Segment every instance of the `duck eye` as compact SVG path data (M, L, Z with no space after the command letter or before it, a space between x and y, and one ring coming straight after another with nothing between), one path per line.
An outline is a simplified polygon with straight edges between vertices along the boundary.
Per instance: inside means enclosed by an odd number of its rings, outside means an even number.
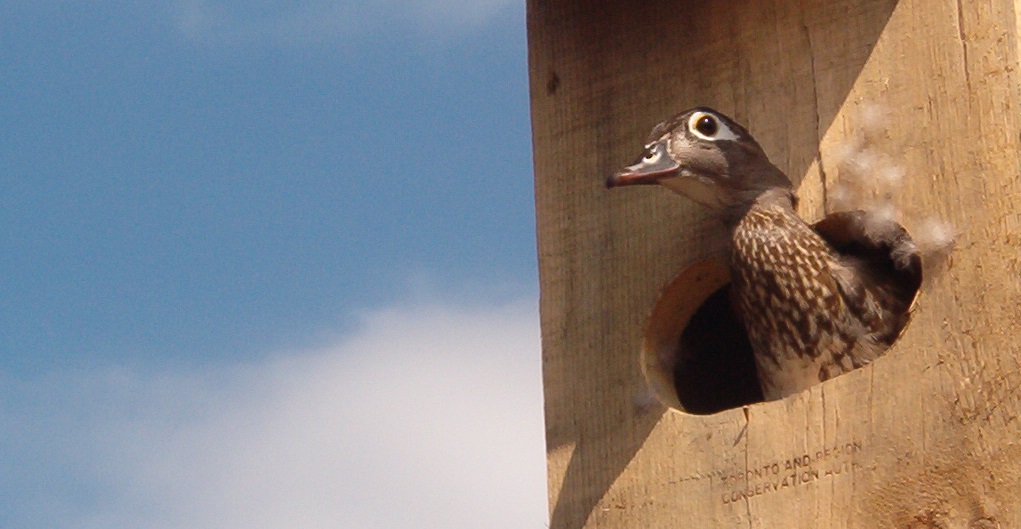
M694 128L700 133L708 137L713 137L717 132L719 127L716 119L709 115L704 115L696 121Z

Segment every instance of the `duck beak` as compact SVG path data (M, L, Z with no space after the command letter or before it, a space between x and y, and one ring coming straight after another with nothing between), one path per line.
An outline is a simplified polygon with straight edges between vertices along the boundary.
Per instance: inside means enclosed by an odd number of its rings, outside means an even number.
M660 141L648 145L642 157L635 163L617 172L608 178L606 182L607 188L631 185L650 185L657 184L663 178L675 176L680 168L679 164L667 155L665 143Z

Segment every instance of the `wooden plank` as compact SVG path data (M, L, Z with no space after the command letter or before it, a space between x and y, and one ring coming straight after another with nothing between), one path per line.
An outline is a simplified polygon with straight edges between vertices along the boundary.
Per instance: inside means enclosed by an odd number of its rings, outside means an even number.
M1019 77L1019 0L977 0L973 2L802 0L592 2L584 0L528 1L528 15L551 519L553 528L696 527L1021 527L1019 422L1021 287L1021 136ZM841 152L867 128L878 130L880 146L905 172L898 198L909 231L923 229L910 223L933 213L961 231L947 273L922 288L912 324L898 344L875 364L782 401L697 417L673 411L649 400L637 358L643 327L659 291L682 267L718 249L724 231L697 206L660 188L605 191L604 177L634 158L650 127L670 114L698 104L712 105L748 126L775 163L800 183L803 216L812 221L823 215L827 196L842 179ZM872 124L869 108L878 108L887 125Z

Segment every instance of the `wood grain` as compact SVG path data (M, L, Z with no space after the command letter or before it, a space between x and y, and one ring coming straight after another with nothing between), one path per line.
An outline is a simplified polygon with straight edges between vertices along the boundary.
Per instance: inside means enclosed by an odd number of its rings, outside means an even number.
M552 528L698 527L961 528L1021 527L1021 448L1018 444L1021 334L1021 128L1018 0L934 1L648 1L528 0L528 22L551 519ZM960 230L948 271L922 288L913 321L898 344L873 365L787 399L704 416L686 415L650 401L638 360L643 328L661 288L685 266L718 249L723 231L699 206L657 188L606 191L602 183L609 173L632 160L651 126L675 112L700 104L716 107L746 125L776 164L800 184L801 214L811 222L823 216L827 196L841 180L841 149L871 125L862 109L881 108L886 120L878 145L905 171L897 199L910 232L911 220L934 214Z

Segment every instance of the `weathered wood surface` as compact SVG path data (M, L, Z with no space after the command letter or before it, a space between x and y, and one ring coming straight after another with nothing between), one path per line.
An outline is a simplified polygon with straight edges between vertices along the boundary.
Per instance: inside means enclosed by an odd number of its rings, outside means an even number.
M1019 0L933 1L626 1L528 0L528 18L535 157L550 501L552 528L816 527L821 528L1021 528L1021 355L1021 90L1019 86ZM934 213L962 231L948 272L920 292L913 321L898 344L875 364L785 400L703 416L686 415L648 402L637 357L645 321L661 287L687 264L710 253L723 232L699 207L660 188L604 190L604 176L633 159L652 124L697 103L713 106L745 123L777 165L801 182L802 214L811 221L823 215L826 190L837 180L835 150L860 127L861 106L875 103L890 111L885 147L906 171L899 199L910 210Z

